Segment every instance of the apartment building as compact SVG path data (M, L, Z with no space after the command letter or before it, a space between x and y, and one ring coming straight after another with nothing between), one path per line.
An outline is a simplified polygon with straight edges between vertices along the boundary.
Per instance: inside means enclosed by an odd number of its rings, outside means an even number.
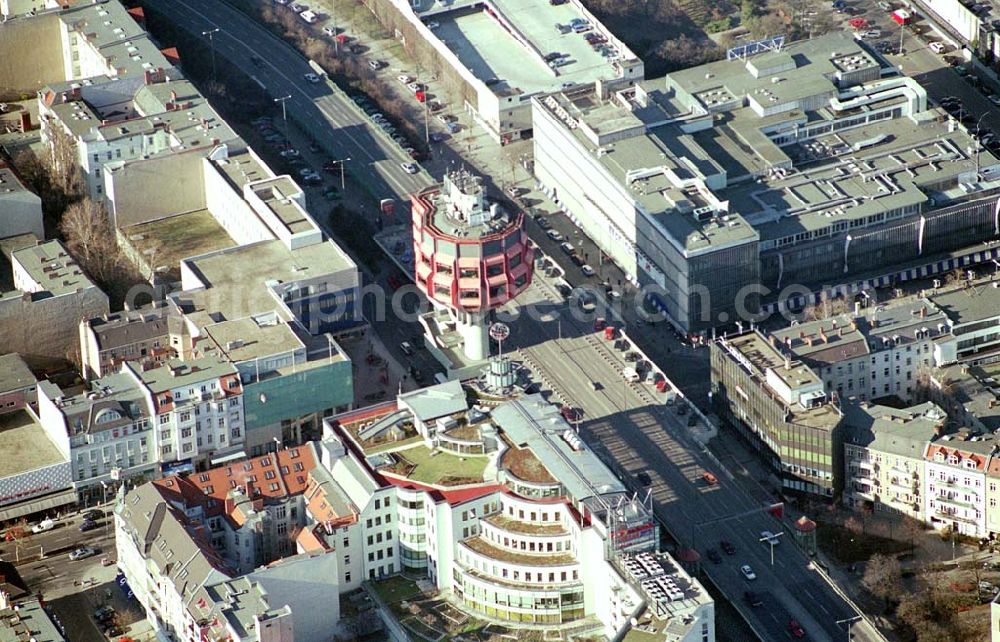
M901 410L867 403L851 404L845 412L844 462L845 474L843 501L849 507L901 514L922 522L928 521L924 496L928 483L924 455L929 443L934 441L944 430L946 418L945 412L933 403L929 402Z
M905 400L911 400L921 374L929 374L936 363L935 354L938 343L950 334L947 318L932 302L923 299L910 303L893 306L873 306L864 310L858 304L853 314L836 315L832 318L800 323L771 334L792 354L815 371L823 380L826 394L843 399L850 397L867 400L894 395Z
M160 365L168 358L176 358L190 353L190 340L183 335L184 325L164 306L133 311L128 310L93 318L83 319L80 324L81 369L85 379L100 378L120 370L121 364L127 361L134 361Z
M124 480L138 480L156 478L161 472L157 434L154 430L153 412L142 384L128 371L93 380L86 391L75 394L66 394L52 381L41 382L38 387L39 407L39 420L47 432L66 444L72 466L72 478L80 495L106 498L108 490Z
M861 285L884 286L894 281L921 278L997 257L981 243L996 236L992 217L997 197L986 189L997 179L998 159L980 154L967 130L928 104L923 87L884 64L849 33L838 32L785 45L782 38L736 48L728 58L626 86L571 87L533 98L534 172L547 191L634 283L649 286L651 298L683 332L698 332L717 324L750 319L757 310L776 312L778 293L791 283L814 291L789 297L792 307L816 301L821 290L839 294Z
M242 456L245 436L243 401L243 390L238 373L230 361L211 347L206 347L200 355L188 361L170 360L160 367L143 369L127 362L122 366L141 382L148 404L153 410L153 427L157 434L158 456L164 472L201 469L210 465L211 461L230 456Z
M77 163L88 194L94 201L103 202L108 193L104 167L114 168L131 161L142 161L182 152L198 152L206 156L223 143L237 149L246 147L192 84L183 78L178 69L159 67L138 76L125 78L101 76L82 82L53 83L40 90L38 101L42 140L51 145L57 136L65 136L74 146Z
M26 355L38 355L62 359L79 351L77 327L81 319L100 316L109 313L109 299L81 269L58 240L45 242L25 243L16 247L10 255L15 290L0 294L0 336L4 337L4 349Z
M827 396L825 382L813 370L793 356L773 335L769 338L756 330L721 339L711 344L711 399L720 416L727 420L756 452L785 489L832 497L842 488L843 457L842 410Z
M925 512L928 523L938 529L949 528L957 533L974 537L983 537L987 536L986 523L986 474L989 459L996 453L996 445L992 435L978 435L967 433L943 436L939 442L928 444L925 454L926 474Z
M318 551L296 554L294 540L308 519L305 492L318 458L310 445L185 476L173 476L120 493L115 510L116 545L121 576L160 633L174 640L228 639L249 642L286 642L291 639L322 642L338 630L338 556Z

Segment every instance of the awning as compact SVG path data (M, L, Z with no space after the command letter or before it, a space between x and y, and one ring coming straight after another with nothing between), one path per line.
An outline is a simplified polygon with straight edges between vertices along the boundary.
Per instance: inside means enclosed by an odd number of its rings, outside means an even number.
M79 500L76 491L71 488L62 491L25 501L0 509L0 521L7 521L70 504L74 504Z
M246 453L241 450L211 458L211 465L218 465L237 460L243 459L247 457Z

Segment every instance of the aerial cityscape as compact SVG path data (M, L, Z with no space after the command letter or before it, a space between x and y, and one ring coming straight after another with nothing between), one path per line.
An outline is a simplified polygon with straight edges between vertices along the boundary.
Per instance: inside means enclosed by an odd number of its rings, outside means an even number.
M0 0L0 642L782 642L1000 642L1000 3L948 0Z

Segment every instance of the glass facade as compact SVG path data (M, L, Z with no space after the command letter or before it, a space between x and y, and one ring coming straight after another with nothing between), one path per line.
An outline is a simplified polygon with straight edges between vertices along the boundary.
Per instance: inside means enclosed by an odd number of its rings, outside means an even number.
M264 380L244 385L244 399L245 429L250 431L301 417L330 408L345 406L353 403L352 363L347 359Z

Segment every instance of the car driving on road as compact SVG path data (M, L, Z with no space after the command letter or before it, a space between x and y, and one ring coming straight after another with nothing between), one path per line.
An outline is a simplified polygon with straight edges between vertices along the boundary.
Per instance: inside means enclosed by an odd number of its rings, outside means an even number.
M87 558L92 556L96 554L96 550L94 548L87 546L76 549L69 554L69 558L71 561L75 561Z
M745 564L740 567L741 574L749 581L752 581L756 579L756 575L750 565Z

